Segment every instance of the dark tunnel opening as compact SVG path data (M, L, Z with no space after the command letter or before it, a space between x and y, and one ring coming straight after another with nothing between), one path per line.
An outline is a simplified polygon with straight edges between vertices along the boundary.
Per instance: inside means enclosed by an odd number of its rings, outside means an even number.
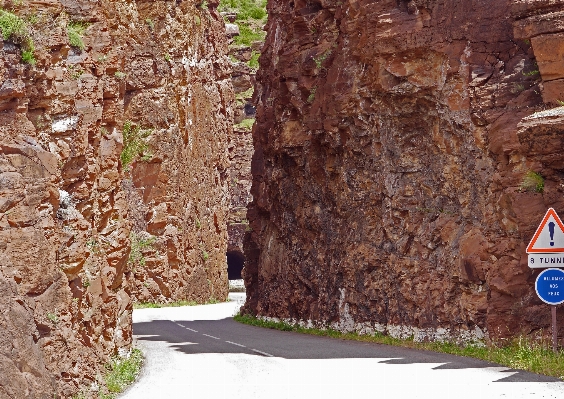
M225 255L227 255L228 275L228 279L231 280L242 279L241 272L243 268L245 259L244 255L238 251L230 251Z

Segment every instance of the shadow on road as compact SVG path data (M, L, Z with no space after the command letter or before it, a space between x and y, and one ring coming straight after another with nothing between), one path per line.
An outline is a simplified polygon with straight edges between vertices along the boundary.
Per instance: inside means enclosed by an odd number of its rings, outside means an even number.
M289 359L331 359L354 358L385 358L380 363L391 364L440 363L433 370L499 367L499 365L475 359L427 351L377 344L306 335L293 332L286 332L245 325L236 322L231 318L217 320L175 321L163 320L135 323L133 329L137 340L167 342L178 351L187 354L218 353L236 353L260 356L267 355ZM506 370L510 375L495 382L562 382L558 379L517 370Z

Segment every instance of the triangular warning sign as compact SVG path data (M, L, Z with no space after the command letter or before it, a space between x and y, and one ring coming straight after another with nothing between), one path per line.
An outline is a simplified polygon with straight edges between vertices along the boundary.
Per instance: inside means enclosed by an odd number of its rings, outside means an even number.
M529 253L547 253L564 252L564 225L553 208L549 208L528 246L526 252Z

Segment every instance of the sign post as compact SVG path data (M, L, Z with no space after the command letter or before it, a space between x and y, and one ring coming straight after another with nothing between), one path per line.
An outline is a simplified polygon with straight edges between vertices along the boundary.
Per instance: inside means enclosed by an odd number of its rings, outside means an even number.
M557 332L556 325L557 327L556 315L556 305L552 305L551 307L552 319L552 342L553 352L557 352Z
M564 302L564 271L557 267L564 267L564 225L553 208L549 208L529 244L526 251L528 254L528 264L530 268L548 268L540 273L535 282L535 289L540 299L551 306L552 332L552 348L555 353L557 350L557 330L556 305L560 304Z
M552 320L552 343L553 351L557 352L557 334L556 311L556 305L560 304L564 302L564 270L553 268L548 269L544 270L540 273L535 282L535 289L540 299L551 306Z

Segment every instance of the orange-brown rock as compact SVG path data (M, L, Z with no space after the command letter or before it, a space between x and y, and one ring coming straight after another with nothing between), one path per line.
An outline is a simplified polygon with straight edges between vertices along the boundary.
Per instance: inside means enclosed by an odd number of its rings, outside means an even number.
M538 272L528 268L525 247L549 205L564 213L561 155L563 128L558 111L544 111L541 85L561 79L561 59L543 49L562 47L561 1L392 1L274 0L269 3L268 33L254 92L259 101L254 136L252 203L248 212L251 230L245 241L247 301L244 310L262 316L308 321L345 330L382 331L397 336L415 335L416 339L478 339L534 332L549 327L550 310L535 295L533 283ZM544 193L528 191L521 186L525 175L530 169L544 177ZM543 22L542 27L522 20L529 17Z
M131 227L145 226L154 237L159 254L152 261L156 269L165 268L169 274L158 272L158 279L143 278L152 285L168 278L178 280L169 286L168 298L178 296L205 301L212 296L223 300L227 294L226 251L227 174L226 135L230 128L232 94L222 21L215 9L217 2L210 1L205 9L196 1L27 1L0 1L0 5L28 22L28 29L35 46L35 66L22 62L21 47L8 40L0 42L0 398L70 398L79 393L97 398L105 364L112 355L127 352L131 344L131 290L138 292L129 267ZM153 131L147 139L151 156L146 162L139 159L125 172L119 157L124 147L123 130L126 122ZM84 49L71 46L67 30L71 21L84 23ZM159 287L149 299L162 297ZM147 209L139 218L138 208ZM193 226L197 217L202 228Z
M542 80L541 88L544 101L556 105L564 105L564 1L560 0L551 1L543 0L539 1L521 0L515 0L512 6L512 12L515 19L514 26L514 32L515 38L531 42L534 52L538 68L527 73L540 73Z
M227 56L227 41L224 23L214 4L208 3L210 8L202 8L199 1L178 3L164 2L145 2L138 5L138 21L154 21L154 29L144 28L136 39L143 46L134 46L125 64L126 80L125 96L129 100L124 112L125 118L153 131L147 139L150 159L133 162L126 184L132 219L135 220L132 239L134 247L145 244L140 259L129 262L127 276L135 300L143 302L167 302L177 300L186 300L204 303L211 299L226 300L228 291L226 254L227 250L227 221L229 206L227 141L232 128L233 110L233 90L231 82L231 64ZM162 15L171 15L165 22Z

